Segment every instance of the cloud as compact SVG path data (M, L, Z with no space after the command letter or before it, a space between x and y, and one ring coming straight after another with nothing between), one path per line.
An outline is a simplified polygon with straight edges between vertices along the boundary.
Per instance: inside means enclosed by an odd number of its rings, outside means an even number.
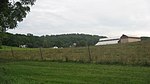
M9 30L9 32L17 33L22 33L26 34L26 33L30 32L36 35L54 34L73 33L85 33L101 35L114 36L118 36L124 33L125 34L134 34L142 36L150 36L150 33L147 31L150 31L150 2L149 0L37 0L36 5L32 7L31 11L27 17L21 24L20 22L18 26L19 27L14 30Z

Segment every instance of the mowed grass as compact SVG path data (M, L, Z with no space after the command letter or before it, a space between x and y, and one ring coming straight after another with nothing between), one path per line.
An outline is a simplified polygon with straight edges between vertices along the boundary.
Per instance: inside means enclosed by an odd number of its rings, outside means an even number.
M150 67L135 66L131 66L111 65L104 65L96 64L84 63L86 64L78 63L73 63L61 62L63 63L57 62L53 62L31 61L13 61L9 62L0 62L0 84L149 84L150 82Z

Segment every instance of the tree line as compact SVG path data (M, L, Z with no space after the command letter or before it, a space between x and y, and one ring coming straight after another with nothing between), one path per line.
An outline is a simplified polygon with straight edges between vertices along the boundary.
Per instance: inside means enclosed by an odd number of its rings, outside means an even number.
M67 34L55 35L35 36L32 34L28 33L27 35L22 34L18 34L4 33L6 34L2 33L0 35L1 37L3 34L2 45L11 46L17 47L21 45L27 45L27 47L32 48L37 48L39 47L48 48L56 46L60 48L63 47L73 47L71 46L78 47L83 47L88 45L92 46L96 44L99 40L101 38L105 38L105 36L92 35L86 34Z

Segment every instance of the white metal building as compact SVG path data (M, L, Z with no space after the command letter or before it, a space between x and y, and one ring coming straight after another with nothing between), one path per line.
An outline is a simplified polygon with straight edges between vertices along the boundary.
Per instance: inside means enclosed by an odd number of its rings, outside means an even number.
M103 45L114 44L118 44L119 38L103 38L99 40L99 42L94 46Z

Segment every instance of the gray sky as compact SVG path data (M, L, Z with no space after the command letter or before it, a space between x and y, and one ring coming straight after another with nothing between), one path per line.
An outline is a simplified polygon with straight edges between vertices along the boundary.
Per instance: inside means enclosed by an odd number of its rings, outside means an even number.
M139 36L150 36L150 0L38 0L35 4L31 9L31 11L24 20L23 22L19 23L17 28L12 30L8 30L10 31L8 32L25 34L27 33L31 33L35 35L47 35L58 34L77 33L81 33L97 35L114 36L119 36L123 34Z

